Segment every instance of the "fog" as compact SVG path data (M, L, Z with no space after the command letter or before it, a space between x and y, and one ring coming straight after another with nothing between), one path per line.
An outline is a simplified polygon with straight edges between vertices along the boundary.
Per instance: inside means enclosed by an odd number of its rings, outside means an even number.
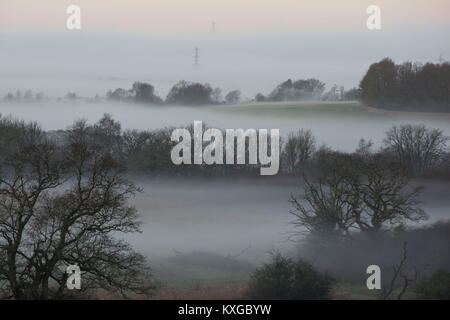
M323 111L313 112L302 112L295 117L288 113L265 110L262 105L254 106L255 110L241 110L239 106L191 107L157 106L148 106L133 104L66 102L50 102L37 104L0 103L0 114L9 115L29 121L37 121L46 130L54 130L63 129L72 124L74 120L82 118L86 119L91 123L98 121L104 113L108 113L121 123L123 129L136 129L145 130L162 128L168 126L183 127L191 124L196 120L200 120L212 127L224 129L243 128L280 129L282 135L301 128L310 129L317 138L319 145L324 144L341 151L353 151L357 148L360 137L373 141L376 147L380 146L385 133L392 126L406 123L417 124L424 124L434 128L440 128L445 134L450 135L450 120L447 116L433 115L397 115L372 113L332 112Z
M140 213L143 223L143 234L131 236L131 241L143 252L150 255L171 255L178 252L206 251L224 255L234 255L246 249L242 258L262 260L272 248L287 250L293 246L288 239L293 230L289 223L292 219L288 213L290 206L288 202L290 192L296 190L296 181L282 182L271 179L253 180L231 180L213 179L209 180L195 179L154 179L149 181L142 181L137 184L145 189L134 201Z
M450 49L446 29L430 29L426 27L407 30L384 30L374 33L364 28L359 28L350 33L335 30L319 31L292 30L280 33L243 31L238 34L231 34L219 31L213 33L203 32L158 36L153 34L149 36L93 33L88 29L81 32L59 32L23 33L8 29L0 30L0 95L19 89L30 89L34 91L41 91L54 98L72 91L84 96L104 95L109 88L128 87L134 81L145 81L154 85L158 94L164 98L172 85L181 80L207 82L226 91L237 89L241 90L244 98L252 98L258 91L267 94L279 83L289 78L295 79L318 78L330 87L334 84L342 85L346 88L357 86L370 64L389 56L397 62L409 60L437 62L441 53L445 59L449 55ZM194 67L194 50L197 46L200 51L199 67Z
M143 223L143 234L130 236L129 240L141 251L151 256L166 256L178 252L206 251L227 255L232 255L246 249L244 258L256 262L268 257L267 252L274 248L283 251L293 250L293 242L288 240L294 230L289 223L292 219L289 213L290 207L288 200L291 192L301 194L301 179L270 178L260 177L252 180L211 178L207 180L197 179L156 178L138 181L144 192L131 201L139 210ZM323 111L302 113L297 117L265 110L265 105L251 106L244 111L238 106L211 106L197 107L151 106L121 103L49 102L36 104L0 103L1 114L38 122L46 130L63 129L72 124L74 119L85 118L91 123L98 121L105 112L112 114L115 119L121 122L123 129L155 129L167 126L186 126L196 120L201 120L211 126L221 128L280 128L283 135L290 131L302 128L311 129L319 142L341 151L354 151L360 138L370 139L379 147L386 131L391 126L406 123L424 123L430 127L442 129L446 135L450 135L450 122L448 118L431 115L398 115L370 113L353 114L349 112L336 113ZM430 216L430 222L450 218L448 210L450 206L450 184L446 182L431 182L426 180L414 182L428 186L422 198L423 207ZM255 112L249 108L259 108Z
M260 263L270 257L269 252L276 250L283 252L292 252L296 246L294 240L300 240L301 236L291 223L294 219L289 213L291 206L288 200L291 193L299 196L302 192L302 184L300 179L261 178L256 180L215 178L209 179L178 179L174 178L141 180L137 183L145 190L132 202L138 207L143 225L143 233L126 238L142 252L152 257L170 256L177 252L188 253L195 251L212 252L223 255L235 255L245 251L239 258L256 263ZM427 186L421 198L423 208L429 216L428 221L410 225L414 227L450 219L450 197L450 182L414 181L414 183Z
M250 269L270 259L270 252L277 250L286 254L300 254L319 267L346 277L350 281L355 280L354 275L359 275L371 249L362 248L360 253L335 250L320 252L314 255L297 246L300 236L292 224L293 217L289 212L291 206L288 201L291 193L302 195L302 183L300 177L289 178L282 175L273 177L241 178L236 176L227 178L219 177L200 178L154 177L140 178L134 181L144 191L130 200L130 204L136 206L142 222L142 233L125 235L125 239L138 251L148 257L156 276L170 283L186 279L193 282L199 281L207 276L211 278L223 276L236 269L238 274L245 274ZM450 119L444 116L429 114L403 114L341 111L337 112L324 110L299 112L294 118L289 111L290 104L280 104L281 112L274 111L273 106L263 104L247 106L206 106L200 107L156 106L122 103L52 102L43 103L0 103L0 114L37 122L46 130L64 129L72 124L75 119L86 118L90 124L98 121L104 113L109 113L122 124L122 129L155 129L167 126L184 126L192 124L194 120L201 120L210 126L224 129L233 128L280 128L282 134L302 128L311 129L319 144L325 144L340 151L353 152L357 146L360 138L374 141L376 147L380 146L386 130L392 126L407 123L423 123L430 127L442 129L446 135L450 135ZM413 182L427 187L421 198L422 207L431 218L418 226L450 218L450 182L445 180L422 179ZM396 262L399 249L388 244L389 251L380 244L379 252L391 253L380 258L388 267ZM224 262L232 264L230 271L224 267L220 275L213 273L215 267L207 268L210 264L220 264L220 258L236 257L240 262L249 264L241 266L233 260ZM419 238L414 241L414 255L419 259L423 256ZM352 265L339 267L344 256L352 261ZM192 260L197 261L199 265L185 265ZM196 275L191 275L192 270L198 270Z

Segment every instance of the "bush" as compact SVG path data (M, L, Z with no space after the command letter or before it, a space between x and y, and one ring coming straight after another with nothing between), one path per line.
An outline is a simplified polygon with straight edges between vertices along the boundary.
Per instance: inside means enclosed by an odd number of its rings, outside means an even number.
M322 274L315 270L313 266L306 262L301 260L295 261L288 257L284 257L280 254L275 254L271 262L266 264L257 270L252 274L247 293L250 299L260 299L267 300L271 299L288 300L321 300L330 299L329 295L333 281L327 274Z
M444 269L440 269L435 271L430 278L419 281L416 286L415 291L419 299L432 300L450 300L450 272Z

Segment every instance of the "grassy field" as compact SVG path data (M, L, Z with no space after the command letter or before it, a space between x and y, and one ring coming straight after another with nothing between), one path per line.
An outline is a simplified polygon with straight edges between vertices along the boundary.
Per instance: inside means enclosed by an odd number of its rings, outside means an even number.
M184 300L197 299L216 299L233 300L246 298L246 287L251 275L250 270L237 268L231 271L223 268L199 265L195 266L184 263L175 263L164 260L159 260L153 262L153 271L158 283L158 287L152 299L180 299ZM377 290L368 290L364 283L359 284L351 283L337 282L333 287L330 295L333 300L375 300L380 299L383 291ZM415 298L411 289L408 289L402 299L406 300ZM394 290L389 299L397 299L400 289Z
M369 107L359 102L292 102L248 104L225 106L223 105L210 107L211 109L219 112L234 113L240 113L249 114L290 117L309 116L326 115L338 117L355 116L374 116L382 118L385 117L397 117L438 118L448 118L450 121L450 113L444 113L406 112L383 110Z

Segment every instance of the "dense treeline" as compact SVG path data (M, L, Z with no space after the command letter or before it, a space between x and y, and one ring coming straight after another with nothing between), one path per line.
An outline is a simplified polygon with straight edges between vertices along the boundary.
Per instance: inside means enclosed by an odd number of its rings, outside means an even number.
M415 174L420 174L436 172L447 172L450 165L449 154L447 146L448 139L441 130L428 128L422 125L403 125L399 127L393 127L387 132L382 147L378 150L373 150L372 142L361 139L359 146L355 152L350 154L337 151L324 146L318 147L317 142L311 131L302 129L288 134L281 142L279 175L301 175L305 172L318 172L327 171L324 165L333 159L342 159L346 163L352 159L363 159L370 155L376 158L380 166L398 163L410 173ZM106 115L95 124L87 127L87 132L91 133L94 140L112 152L115 158L125 163L131 173L153 175L213 175L226 176L232 174L259 175L260 165L184 165L174 165L171 160L170 153L176 142L171 141L171 134L175 128L169 127L153 130L122 130L120 123L115 121L110 115ZM63 130L47 132L49 137L57 141L63 142L67 133ZM194 136L192 124L186 128L191 132L192 140ZM247 164L249 155L247 150L246 159ZM4 131L4 136L12 135ZM246 144L250 143L247 137ZM203 123L205 131L207 126ZM224 149L224 158L226 153Z
M423 64L407 62L399 65L395 64L390 58L385 58L379 62L372 64L360 83L361 95L361 100L371 106L396 110L438 111L445 112L450 112L450 64L447 62L437 64L429 63Z

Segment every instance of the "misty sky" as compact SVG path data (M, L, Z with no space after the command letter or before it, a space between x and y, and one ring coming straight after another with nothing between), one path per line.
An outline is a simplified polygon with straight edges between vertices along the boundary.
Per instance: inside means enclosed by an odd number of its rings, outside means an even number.
M182 79L208 82L225 90L240 89L248 98L258 92L267 93L282 80L316 77L330 85L356 86L370 64L388 55L398 62L407 60L437 62L441 54L446 60L450 58L449 23L450 2L445 0L411 1L391 1L381 0L376 2L361 0L319 1L280 0L276 1L236 0L147 1L81 0L0 0L0 94L20 88L46 92L51 98L74 90L82 95L91 96L119 86L129 88L134 80L152 82L163 97L174 83ZM366 28L366 7L372 3L381 7L382 31L371 31ZM81 7L82 29L77 31L66 30L66 9L69 4L77 4ZM193 67L194 47L200 47L200 68ZM212 30L213 21L216 27Z

